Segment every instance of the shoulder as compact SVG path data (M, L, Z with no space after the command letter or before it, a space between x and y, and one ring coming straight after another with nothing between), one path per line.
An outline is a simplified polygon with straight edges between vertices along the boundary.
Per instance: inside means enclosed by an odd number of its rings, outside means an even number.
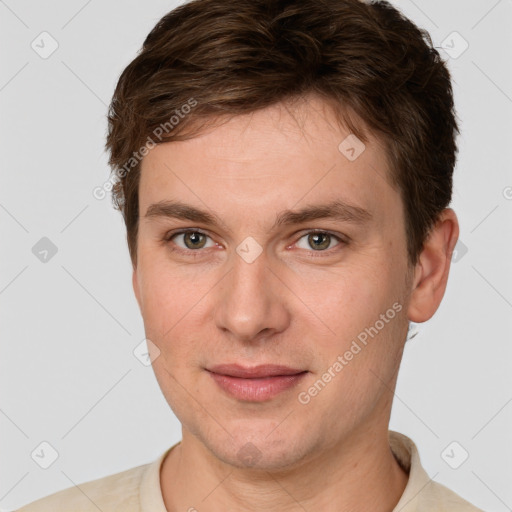
M433 510L441 512L484 512L467 501L450 489L439 483L431 481L428 491L425 495L422 505L429 507Z
M453 491L429 477L422 465L417 447L411 439L400 433L393 431L389 431L389 443L393 454L400 465L409 476L406 487L400 499L393 512L483 512Z
M14 512L95 512L101 511L106 512L136 512L140 511L139 498L139 488L143 475L151 464L146 464L104 477L76 485L35 501Z

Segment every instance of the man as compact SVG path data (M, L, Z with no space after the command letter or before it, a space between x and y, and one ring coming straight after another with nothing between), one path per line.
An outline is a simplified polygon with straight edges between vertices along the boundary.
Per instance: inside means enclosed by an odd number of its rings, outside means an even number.
M182 439L153 463L67 489L25 507L21 511L282 511L475 511L479 510L426 475L412 440L388 429L393 393L410 322L424 322L434 315L444 294L459 227L450 204L457 129L449 73L427 36L386 2L364 3L354 0L242 0L234 6L222 0L196 0L172 11L150 32L138 57L122 72L111 104L108 133L114 204L123 212L133 269L133 287L142 315L153 368L163 394L182 425Z

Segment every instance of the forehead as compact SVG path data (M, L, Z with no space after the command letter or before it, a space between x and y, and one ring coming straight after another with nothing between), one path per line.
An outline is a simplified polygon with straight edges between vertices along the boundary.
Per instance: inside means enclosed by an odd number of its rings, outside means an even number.
M169 199L186 201L197 206L208 206L228 214L231 207L240 211L250 209L262 217L266 211L275 211L301 204L341 200L377 215L389 208L400 198L389 182L385 150L381 141L367 131L368 140L364 143L341 124L335 113L326 102L311 96L308 100L292 105L282 103L247 114L231 117L188 140L164 143L154 147L142 161L139 193L140 213L143 217L152 204Z

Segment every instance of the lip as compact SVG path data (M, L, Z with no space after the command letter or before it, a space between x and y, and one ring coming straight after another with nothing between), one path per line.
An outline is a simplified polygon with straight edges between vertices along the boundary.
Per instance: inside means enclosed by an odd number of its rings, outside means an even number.
M243 401L256 402L261 402L270 400L279 394L297 385L309 371L278 365L260 365L255 367L249 368L234 364L216 365L207 370L213 379L220 388L230 396Z
M233 377L250 379L251 378L257 378L295 375L303 372L306 370L293 368L282 365L264 364L252 367L246 367L236 364L220 364L207 369L209 371L218 374Z

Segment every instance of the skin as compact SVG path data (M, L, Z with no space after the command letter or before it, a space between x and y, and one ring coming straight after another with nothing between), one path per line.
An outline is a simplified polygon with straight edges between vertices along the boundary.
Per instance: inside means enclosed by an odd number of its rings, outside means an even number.
M392 511L404 490L408 477L395 460L387 442L392 399L409 323L429 320L436 311L445 292L452 252L458 237L458 221L452 209L445 209L429 236L415 268L408 265L404 218L400 193L388 183L384 149L373 136L360 156L351 162L337 148L350 132L341 126L329 106L319 97L307 96L293 105L279 104L248 115L237 116L189 140L158 145L143 159L139 192L140 220L133 288L143 317L146 336L160 350L152 365L165 398L182 425L182 441L164 459L160 476L163 497L167 510L223 511L227 510L266 511ZM265 363L281 364L309 371L297 386L261 403L236 400L218 387L205 368L222 363L237 363L250 367ZM359 206L372 214L369 222L358 223L327 218L271 229L278 213L337 199ZM306 404L298 402L298 393L308 390L349 347L358 334L374 324L395 302L403 307L321 391ZM217 215L223 223L216 226L180 219L144 216L151 204L173 199ZM263 250L251 264L240 257L235 248L250 235ZM327 231L345 241L320 237L321 250L308 240L311 230ZM240 457L239 452L249 441L258 449L258 457L251 463ZM207 236L190 240L190 233L165 240L166 235L180 229L200 230Z

